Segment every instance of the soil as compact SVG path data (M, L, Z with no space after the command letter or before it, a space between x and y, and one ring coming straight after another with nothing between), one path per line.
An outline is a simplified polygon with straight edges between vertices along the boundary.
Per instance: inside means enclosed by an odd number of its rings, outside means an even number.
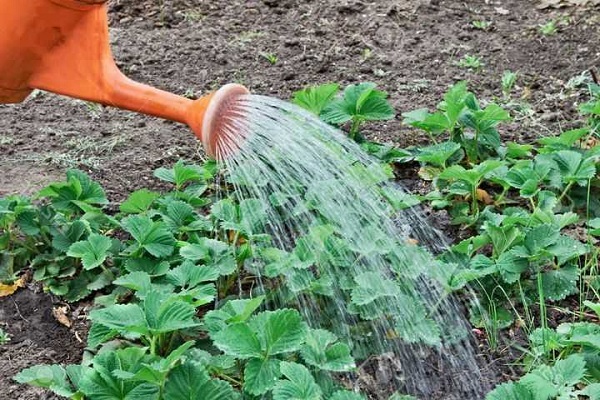
M532 112L517 113L518 122L503 125L503 139L529 142L542 135L554 134L578 123L575 110L586 94L576 83L581 74L600 65L600 8L568 8L539 10L534 0L372 0L111 0L110 5L111 35L114 55L121 69L132 78L181 95L197 97L230 82L242 83L255 92L286 99L305 85L333 81L345 84L372 80L389 93L398 115L394 121L370 125L365 132L367 138L404 147L425 142L426 137L402 125L401 113L423 107L434 108L448 87L458 80L467 79L480 99L501 98L500 78L506 69L520 73L512 100L529 103ZM131 191L142 187L161 188L151 172L158 167L170 165L181 158L195 160L204 157L197 141L184 125L102 107L38 91L21 104L0 106L0 195L34 192L46 183L60 178L67 168L76 167L87 171L104 186L112 203L123 200ZM30 388L19 388L7 378L23 367L42 362L76 362L82 349L72 331L56 323L48 313L53 303L48 296L23 289L14 296L0 300L0 316L14 340L0 348L0 386L3 399L44 398ZM484 64L480 71L470 71L455 65L466 54L479 56ZM422 184L411 171L402 175L401 182L412 190L422 189ZM543 36L538 27L552 19L559 21L556 35ZM471 23L478 19L492 22L487 30L477 30ZM495 369L488 379L506 379L512 373ZM432 224L445 230L443 215L433 215ZM278 62L271 64L262 54L275 54Z
M60 307L51 296L40 292L38 288L33 287L19 290L10 297L0 298L0 327L10 335L10 342L0 345L0 398L7 400L14 399L24 400L55 399L59 398L45 391L29 386L21 385L11 379L18 373L26 368L39 364L75 364L80 362L85 345L83 341L86 337L86 329L83 319L75 321L70 329L58 322L53 313L53 307Z

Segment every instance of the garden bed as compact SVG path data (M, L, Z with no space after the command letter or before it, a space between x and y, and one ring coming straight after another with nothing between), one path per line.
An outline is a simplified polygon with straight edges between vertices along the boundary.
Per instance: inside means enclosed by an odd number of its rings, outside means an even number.
M519 72L516 95L530 104L533 111L521 114L521 120L501 127L502 141L529 142L541 136L553 134L578 124L576 105L585 100L584 93L569 81L600 62L600 42L589 39L599 35L599 10L570 8L537 10L535 2L523 1L470 2L438 1L321 2L284 0L278 1L233 2L165 1L161 8L153 1L114 0L110 8L114 53L122 69L133 78L193 98L232 81L244 84L254 92L284 98L308 84L333 81L347 84L372 80L389 93L394 107L399 113L423 107L433 108L452 83L466 78L477 97L489 99L502 96L500 78L506 69ZM22 105L0 107L0 146L1 160L0 195L34 192L48 182L61 179L66 168L77 167L88 172L106 188L110 202L120 202L137 188L164 188L151 174L157 167L170 166L180 158L196 160L203 156L196 140L184 126L97 106L38 92ZM0 300L1 319L13 340L0 348L0 375L0 387L8 389L7 398L39 398L39 391L16 385L10 378L20 369L39 363L77 363L85 338L81 320L71 330L59 324L51 314L58 300L24 288L13 296ZM484 376L493 383L519 377L508 365L515 357L514 351L503 345L492 355L483 336L478 337ZM365 132L369 139L405 147L423 143L428 139L403 124L399 115L396 120L370 126ZM411 190L424 193L429 185L416 177L416 166L413 171L399 173L400 182ZM434 212L431 224L452 235L452 242L465 233L449 227L444 212ZM476 72L456 65L466 55L478 56L483 64ZM540 33L540 26L556 19L558 32L549 36ZM523 332L510 330L504 339L507 343L523 340ZM491 21L491 26L476 30L472 21ZM563 316L550 312L553 328Z

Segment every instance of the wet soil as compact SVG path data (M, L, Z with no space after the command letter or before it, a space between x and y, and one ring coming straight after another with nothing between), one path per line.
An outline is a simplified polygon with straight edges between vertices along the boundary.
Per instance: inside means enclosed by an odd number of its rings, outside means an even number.
M398 116L395 120L367 127L367 138L405 147L427 141L423 135L401 125L401 113L422 107L434 108L447 88L458 80L467 79L480 99L501 98L500 76L508 68L520 74L511 100L529 104L531 112L515 113L516 122L502 126L503 139L527 142L578 124L575 110L586 94L575 84L582 73L600 65L600 8L537 9L534 0L379 0L375 1L343 0L112 0L110 4L111 39L117 63L127 75L137 80L182 95L196 98L229 82L242 83L256 93L286 98L305 85L333 81L345 84L371 80L389 93ZM87 171L106 188L110 201L117 202L139 187L159 187L151 171L182 158L196 160L204 157L197 141L185 126L37 91L22 104L0 106L0 196L15 193L33 193L47 182L60 178L67 168L76 167ZM32 389L20 388L6 378L25 366L45 362L76 362L81 348L73 333L47 316L51 298L25 290L0 302L0 316L14 340L7 346L0 346L0 386L3 399L44 398ZM496 353L494 360L482 349L482 365L492 363L487 379L496 381L512 377L510 370L495 368L504 359ZM465 55L479 56L485 65L476 72L455 65ZM423 190L423 184L412 171L403 175L401 182L412 190ZM558 33L546 37L539 32L539 25L557 19ZM492 23L487 30L475 29L472 22L480 19ZM432 224L445 229L444 215L433 215ZM275 55L278 61L272 65L264 55ZM18 303L21 316L14 314ZM480 348L487 348L482 338Z
M26 368L39 364L75 364L80 362L85 345L82 341L86 339L84 320L75 321L70 329L58 322L53 313L53 307L60 307L51 296L47 295L33 287L19 290L10 297L0 298L0 327L10 336L10 342L0 345L0 398L4 400L16 399L20 400L59 399L43 390L28 386L20 385L12 379L17 373Z

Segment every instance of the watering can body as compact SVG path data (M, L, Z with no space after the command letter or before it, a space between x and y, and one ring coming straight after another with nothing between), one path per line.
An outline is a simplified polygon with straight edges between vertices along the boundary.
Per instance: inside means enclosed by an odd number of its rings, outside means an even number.
M188 124L194 132L202 141L208 154L214 156L216 152L218 122L219 114L229 101L248 92L241 85L227 85L216 92L195 101L129 80L116 66L109 46L108 17L106 0L0 0L0 99L0 103L17 103L23 101L34 89L38 89L159 117Z

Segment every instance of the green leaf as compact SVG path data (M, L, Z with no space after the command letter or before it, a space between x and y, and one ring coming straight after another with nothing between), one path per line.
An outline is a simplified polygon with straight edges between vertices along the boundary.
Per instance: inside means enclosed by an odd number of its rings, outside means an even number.
M18 382L24 384L29 384L37 387L46 388L61 396L70 397L74 395L76 391L68 380L67 373L63 367L59 365L38 365L23 370L13 378Z
M146 189L142 189L134 192L130 194L127 200L123 202L120 206L120 211L124 213L131 214L136 214L143 213L149 210L152 205L157 198L159 198L160 194Z
M600 218L591 219L588 223L589 228L588 231L590 235L596 236L600 236Z
M593 158L588 158L584 159L581 153L569 150L563 150L553 154L553 157L560 171L563 181L567 183L575 182L582 186L587 185L587 180L593 178L596 174L596 166Z
M588 252L588 248L583 244L579 241L565 235L560 235L558 240L547 250L557 258L558 265L563 265L565 262L586 254Z
M204 266L199 266L189 261L184 261L181 265L168 272L165 279L170 283L176 286L188 288L193 288L201 283L215 281L219 278L219 272L217 269Z
M577 266L573 265L571 266L566 266L555 270L544 272L542 274L542 283L545 297L553 301L557 301L562 300L571 295L577 292L578 288L577 282L579 278L579 270Z
M589 397L589 400L600 400L600 383L594 383L589 385L580 393L582 394Z
M173 167L172 169L162 168L157 169L154 173L155 176L160 179L174 184L178 190L182 189L185 184L203 181L206 177L206 172L203 168L196 165L187 165L182 161L178 161Z
M145 272L140 271L136 271L122 276L116 279L113 284L117 285L122 286L135 291L140 292L145 295L145 293L151 289L151 278L149 274Z
M384 297L393 297L399 294L398 286L393 281L383 278L378 272L367 272L358 275L354 278L357 285L352 291L351 296L353 304L359 305L365 305Z
M416 160L427 163L432 164L439 167L445 167L448 160L461 148L460 144L448 141L422 148L420 148L416 156Z
M444 100L440 107L445 113L449 122L449 128L455 127L454 126L465 109L468 96L467 85L466 81L461 81L453 85L444 96Z
M486 400L538 400L539 398L533 395L531 391L525 386L519 383L510 382L502 384L495 389L486 396Z
M67 182L57 183L53 183L39 192L38 196L46 196L52 198L52 203L58 210L73 211L86 211L87 206L109 204L104 191L100 185L83 172L78 170L70 170L66 172Z
M303 108L319 116L323 110L330 102L339 91L339 85L335 83L330 83L321 85L309 87L294 93L293 102Z
M214 345L226 354L234 356L241 359L246 359L254 357L262 357L263 355L261 344L255 332L245 323L237 323L228 326L213 335Z
M147 383L143 383L122 379L121 376L133 376L149 359L146 354L146 349L137 347L129 347L121 350L103 352L97 355L93 361L93 368L83 375L80 381L80 390L84 393L86 397L91 399L114 400L159 400L159 387L155 384Z
M538 139L538 143L539 143L549 148L550 152L554 152L557 150L561 150L571 148L576 142L589 133L589 130L584 128L585 129L579 129L569 130L562 133L556 137L545 137Z
M296 363L288 362L280 362L280 372L288 379L279 380L273 390L273 400L320 400L323 396L320 388L316 383L314 378L304 366Z
M114 305L106 308L94 310L90 312L89 319L94 322L103 325L108 328L117 330L120 332L132 332L143 333L147 332L147 325L144 313L141 307L136 304L119 305Z
M560 236L560 232L558 228L549 224L542 224L531 229L525 234L524 244L530 255L535 255L550 246L556 243Z
M227 321L230 323L243 322L247 321L254 312L261 306L265 299L265 296L258 296L252 299L232 300L228 301L221 310L227 312L230 316Z
M553 367L543 365L523 377L520 382L525 386L533 393L535 393L535 399L548 399L569 394L573 391L573 387L583 379L586 371L584 358L580 355L570 355L567 359L557 361Z
M152 332L160 334L188 329L199 325L195 318L196 311L194 306L190 303L179 300L177 296L174 296L168 293L164 293L154 290L148 292L143 302L143 306L147 325Z
M339 125L349 121L353 119L365 121L376 120L386 120L391 119L395 116L395 112L386 99L387 93L375 90L376 85L372 83L362 83L357 85L349 85L345 90L342 98L331 101L323 110L320 117L325 121L332 124Z
M109 328L101 324L97 323L93 323L88 333L88 341L87 346L92 349L107 341L112 339L118 335L120 331L113 329Z
M501 255L522 239L521 231L517 227L511 226L497 226L490 222L486 222L483 227L489 236L494 248L494 255Z
M67 252L72 244L80 240L85 233L88 229L88 225L84 222L80 220L76 220L72 222L72 223L60 228L56 229L52 234L53 238L52 243L52 247L62 252Z
M244 390L248 393L256 396L264 394L273 388L281 374L279 366L280 360L267 358L265 359L253 358L248 361L244 370Z
M138 246L142 248L155 257L165 257L171 255L174 249L175 240L171 233L166 229L163 223L152 221L149 217L142 215L132 215L122 220L121 224L124 229L131 234L136 241Z
M328 331L320 329L310 329L307 334L305 344L301 350L302 357L308 365L311 365L323 370L343 372L351 370L356 367L350 352L349 346L343 343L336 343L337 337Z
M501 254L496 262L496 266L502 277L505 282L510 283L515 283L520 279L520 275L528 269L529 265L527 259L523 258L519 255L515 254L515 252L511 250L511 251Z
M344 391L340 390L332 394L328 399L329 400L365 400L364 396L357 393L352 392L343 390ZM399 398L390 398L390 400L415 400L409 398L405 399Z
M171 372L165 385L163 396L164 400L227 400L239 399L239 396L228 383L215 379L211 379L205 369L191 362L186 362L176 368Z
M253 317L249 320L249 325L257 333L262 347L268 356L278 354L291 352L299 350L305 340L307 328L298 311L290 309L280 309L275 311L265 311Z
M143 272L153 277L165 275L168 271L170 267L169 261L163 261L150 258L142 257L144 258L130 258L126 260L125 267L126 270L132 272Z
M112 242L110 238L95 233L91 233L87 240L74 243L69 248L67 254L68 256L81 259L83 267L87 270L93 269L103 264L109 254L109 250L112 246Z
M585 302L584 300L584 305L589 308L593 310L599 317L600 315L600 303L595 303L586 300Z

